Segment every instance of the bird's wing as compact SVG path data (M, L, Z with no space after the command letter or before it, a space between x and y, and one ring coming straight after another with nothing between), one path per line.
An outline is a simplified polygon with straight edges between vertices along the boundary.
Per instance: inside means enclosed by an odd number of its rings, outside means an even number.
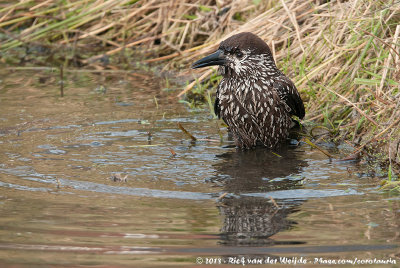
M217 117L218 115L218 118L221 118L220 111L220 101L218 95L218 91L217 89L216 96L214 104L214 112Z
M305 111L303 102L295 86L289 79L285 77L281 77L279 80L275 80L274 84L273 82L273 87L276 91L281 99L290 109L290 114L298 116L301 120L305 115Z

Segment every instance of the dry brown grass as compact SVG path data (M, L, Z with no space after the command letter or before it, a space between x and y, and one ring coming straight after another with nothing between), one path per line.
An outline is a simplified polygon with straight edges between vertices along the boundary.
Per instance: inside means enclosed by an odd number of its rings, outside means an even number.
M108 55L124 53L131 47L141 55L136 57L143 62L163 65L165 69L181 70L182 75L193 74L201 81L208 79L213 72L209 69L193 73L188 66L194 60L216 49L220 41L238 32L249 31L258 35L270 45L278 65L296 84L306 102L307 116L305 122L322 125L328 129L335 139L357 145L355 153L381 150L391 163L400 163L400 54L400 3L396 0L383 1L363 0L336 1L298 0L243 1L227 0L181 0L177 1L155 0L132 1L102 0L86 0L70 1L68 5L60 6L54 1L26 1L0 6L1 52L5 53L14 48L38 43L54 48L68 48L98 51L79 61L85 64L96 64L96 60ZM180 95L192 89L196 82L192 82Z

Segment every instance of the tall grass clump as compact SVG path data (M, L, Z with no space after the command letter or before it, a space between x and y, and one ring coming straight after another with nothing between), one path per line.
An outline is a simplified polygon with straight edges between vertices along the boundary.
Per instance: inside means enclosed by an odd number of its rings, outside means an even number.
M216 49L219 42L236 33L247 31L257 34L269 44L279 67L295 82L306 103L307 114L305 123L326 131L337 142L347 142L355 147L353 154L381 156L397 175L400 159L400 0L383 1L377 0L270 0L266 1L252 0L241 1L195 0L168 1L164 0L74 0L62 2L21 0L21 1L0 4L0 61L8 63L7 58L20 48L28 51L33 47L44 47L49 51L68 52L65 58L71 59L79 65L95 66L114 56L127 56L141 63L162 65L164 70L175 70L185 77L195 77L196 81L189 83L179 96L191 91L198 83L216 80L214 70L189 71L190 63ZM318 131L311 131L312 136Z

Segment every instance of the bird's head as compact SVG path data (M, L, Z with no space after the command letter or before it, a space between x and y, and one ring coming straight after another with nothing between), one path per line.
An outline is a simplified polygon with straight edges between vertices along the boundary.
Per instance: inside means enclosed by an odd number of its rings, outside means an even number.
M248 32L244 32L232 36L222 42L216 52L197 61L192 66L193 69L209 66L218 65L220 66L219 71L223 76L246 77L259 75L259 72L266 69L272 73L276 68L270 49L264 41L254 34Z

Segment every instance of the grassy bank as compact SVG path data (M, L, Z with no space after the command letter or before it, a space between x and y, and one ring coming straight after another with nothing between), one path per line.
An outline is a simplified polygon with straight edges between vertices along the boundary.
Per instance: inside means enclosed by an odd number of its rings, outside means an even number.
M111 68L115 66L127 68L136 63L162 66L163 70L173 70L185 77L193 77L188 65L196 59L216 49L220 41L233 34L244 31L249 31L259 35L270 45L278 65L296 84L306 102L307 117L304 122L312 127L310 134L315 140L329 138L341 143L348 143L356 147L349 158L361 154L378 158L390 165L392 174L398 174L400 160L400 1L395 0L383 1L361 0L337 1L302 0L240 1L185 0L175 1L150 0L138 1L109 0L45 1L24 1L0 5L0 50L2 63L15 64L34 62L39 57L45 62L57 62L79 66L90 66L94 68ZM205 83L215 73L211 70L201 70L193 75ZM180 96L194 88L195 82L189 83ZM207 95L207 91L200 91L197 85L196 90Z

